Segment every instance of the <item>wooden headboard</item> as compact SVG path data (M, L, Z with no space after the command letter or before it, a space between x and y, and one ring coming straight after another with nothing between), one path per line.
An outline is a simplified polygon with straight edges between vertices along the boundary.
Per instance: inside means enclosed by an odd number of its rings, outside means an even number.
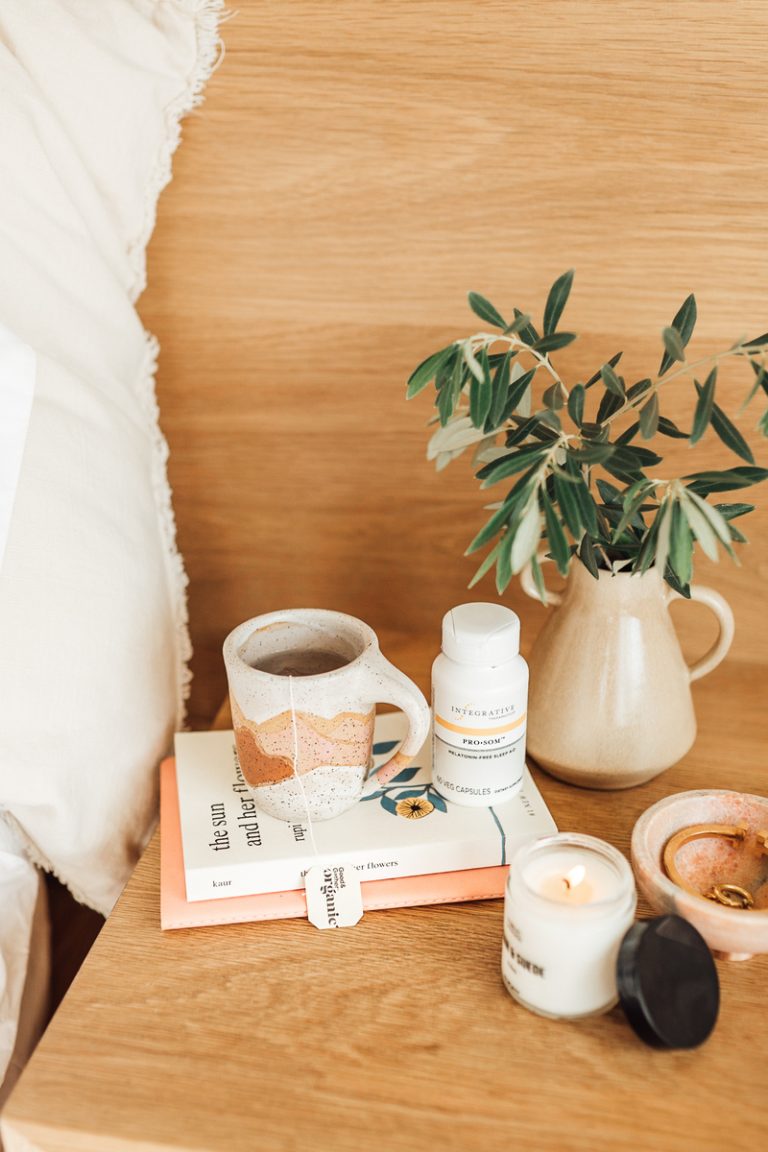
M623 347L628 373L657 367L661 330L690 290L697 292L700 319L694 342L703 351L768 329L768 153L765 147L767 13L761 0L720 5L704 0L651 3L388 0L242 0L223 30L227 54L200 110L188 119L150 250L149 287L140 304L144 322L162 343L158 387L182 550L189 570L194 662L193 717L213 716L225 688L220 645L228 629L247 616L285 606L331 606L361 616L379 630L385 647L426 689L429 670L414 663L408 637L430 631L437 647L441 614L463 598L475 565L462 554L485 514L468 462L460 461L438 476L424 458L429 397L405 404L403 384L414 365L437 346L474 329L465 294L474 288L504 307L541 311L549 283L569 266L577 269L568 325L584 335L558 362L583 374ZM756 490L763 507L745 526L754 543L742 552L743 568L697 562L697 579L714 584L732 601L738 619L734 658L762 662L768 638L761 579L768 566L766 495ZM702 650L710 633L700 608L686 604L677 610L688 648ZM544 615L514 587L507 601L521 613L528 643ZM727 454L709 432L693 465L726 466ZM664 409L673 417L691 411L691 385L680 385ZM689 447L669 441L672 460L689 465ZM735 406L747 384L744 374L729 387ZM495 597L491 578L471 596Z

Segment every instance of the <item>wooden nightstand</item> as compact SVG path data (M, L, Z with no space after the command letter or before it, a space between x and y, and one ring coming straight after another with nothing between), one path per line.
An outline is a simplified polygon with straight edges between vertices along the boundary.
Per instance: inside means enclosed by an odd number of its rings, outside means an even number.
M768 1035L763 1027L768 956L740 964L719 962L723 1004L716 1032L700 1051L668 1053L651 1050L638 1041L618 1011L582 1024L566 1024L535 1017L513 1003L502 987L499 972L502 902L370 912L355 929L321 934L302 920L160 932L158 911L159 843L155 837L9 1102L2 1126L7 1152L155 1152L175 1150L358 1152L365 1148L508 1152L510 1147L548 1150L601 1148L687 1150L758 1147L764 1136L766 1117L764 1070L768 1061ZM731 663L694 688L701 730L694 752L662 778L625 793L597 793L569 788L537 772L537 778L560 828L595 833L626 851L633 822L647 806L671 790L723 786L764 793L766 723L763 668Z

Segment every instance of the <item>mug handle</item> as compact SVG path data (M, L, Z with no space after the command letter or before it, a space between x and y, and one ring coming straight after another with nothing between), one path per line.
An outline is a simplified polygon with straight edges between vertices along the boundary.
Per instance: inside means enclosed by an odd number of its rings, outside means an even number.
M374 702L393 704L405 713L409 724L408 731L398 750L376 773L375 781L382 784L387 783L411 762L422 746L430 730L431 712L425 697L415 684L379 652L369 657L365 670L366 689Z
M705 655L689 666L690 682L698 680L716 668L725 657L733 641L735 628L734 617L730 606L723 596L710 587L691 585L690 590L690 599L704 604L716 615L719 625L719 635L715 642ZM667 604L685 598L671 588L667 590Z
M546 591L546 602L542 600L537 586L533 577L532 567L530 560L523 568L520 573L520 583L524 593L534 600L547 606L551 605L556 606L560 605L562 601L562 595L556 592ZM540 565L551 559L548 555L539 554L537 558Z

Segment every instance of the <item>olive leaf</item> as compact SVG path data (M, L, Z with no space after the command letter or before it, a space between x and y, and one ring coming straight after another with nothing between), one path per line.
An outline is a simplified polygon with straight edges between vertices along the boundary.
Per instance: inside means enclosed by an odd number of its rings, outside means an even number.
M608 391L613 393L618 397L623 400L625 396L625 390L623 382L620 377L618 377L610 363L605 363L600 370L600 376Z
M492 568L496 561L504 539L500 539L486 557L478 568L468 586L469 589L473 588L486 574Z
M658 432L668 437L678 439L690 439L690 434L682 430L669 419L663 416L659 416L658 423Z
M757 467L738 466L734 468L720 471L705 471L689 474L682 478L686 481L691 481L690 487L700 495L704 495L714 492L729 491L748 486L761 482L768 478L768 469Z
M596 414L597 420L597 424L601 425L617 412L623 405L623 397L612 390L606 389L602 397Z
M500 425L508 397L510 376L511 354L507 353L498 366L492 382L492 397L489 414L486 419L485 426L486 432L496 428ZM516 363L515 368L519 368Z
M481 364L476 358L470 342L468 341L462 345L462 352L464 360L473 377L482 383L483 377L483 370Z
M558 278L552 286L548 295L544 311L543 328L545 337L555 332L571 290L574 277L574 270L570 270Z
M599 571L593 543L586 534L582 539L578 551L578 555L580 559L590 573L595 579L599 579Z
M755 380L751 389L739 408L739 412L744 412L754 398L761 389L768 394L768 373L763 365L751 361L751 365L755 373Z
M624 495L623 502L623 512L618 520L613 533L613 542L616 542L633 519L648 495L654 491L656 485L654 481L644 478L629 487Z
M709 424L713 407L717 375L717 366L714 366L706 379L704 385L700 385L694 378L694 383L698 394L698 398L693 421L693 425L690 440L691 445L697 444L704 434Z
M585 388L588 389L596 384L600 380L602 379L602 368L607 365L603 365L600 369L591 376L585 384ZM606 363L609 368L614 369L622 358L624 352L619 352L609 359Z
M560 332L542 336L534 341L531 346L536 351L542 353L547 353L561 349L573 342L577 338L576 334L567 332Z
M744 503L724 503L713 506L727 522L755 510L755 505Z
M436 459L439 454L447 452L459 455L467 448L481 441L483 437L482 431L473 426L471 419L466 416L454 416L447 425L438 427L430 439L427 449L427 460Z
M561 384L557 381L544 391L542 398L544 405L552 411L558 411L562 409L564 405L564 398Z
M479 318L494 326L502 329L506 329L506 322L491 303L484 297L478 293L469 291L468 298L469 305Z
M721 512L718 507L711 505L691 489L685 489L685 496L689 504L697 508L706 519L709 525L724 546L728 548L730 543L731 533L726 517ZM745 505L745 509L752 506Z
M570 555L570 551L566 537L559 519L552 503L543 491L540 494L544 512L546 531L552 557L561 575L567 576Z
M541 533L541 516L537 501L532 501L522 518L514 534L510 555L510 566L512 575L519 573L536 551Z
M557 472L553 477L553 488L554 496L562 513L564 521L574 540L580 539L584 527L578 498L574 488L575 480L564 473Z
M671 327L664 329L662 336L665 347L665 353L662 359L658 375L663 376L676 361L683 361L685 357L684 350L691 338L697 318L697 310L695 298L692 293L684 301L674 318Z
M578 382L571 391L569 395L567 405L569 414L574 423L580 428L582 424L583 420L585 401L585 386Z
M481 374L480 378L473 378L470 387L470 418L473 425L478 429L482 429L490 412L493 395L493 387L490 372L490 364L487 349L483 347L480 357Z
M535 331L531 326L531 317L515 308L514 312L515 318L513 322L505 328L504 334L514 334L521 333L525 330L530 330L531 336L527 342L530 343L535 339Z
M693 543L691 530L679 502L675 502L672 506L672 516L669 561L681 584L689 584L692 573L692 561Z
M536 373L536 368L532 369L527 372L523 372L519 364L516 364L511 379L504 411L508 413L507 420L523 399Z
M538 557L534 555L531 560L531 567L534 581L542 603L546 606L548 603L548 596L547 591Z
M671 363L685 360L685 347L677 330L672 327L668 327L662 330L662 337L667 356Z
M630 386L625 393L628 400L634 400L643 396L653 385L653 381L649 378L643 378Z
M436 375L440 368L457 355L458 347L454 344L426 358L413 372L407 381L407 398L411 399L424 389Z
M482 482L481 487L485 489L500 481L527 469L533 464L543 459L548 451L546 445L536 444L522 448L499 459L481 468L476 475Z
M660 417L658 396L655 391L640 411L639 420L640 429L643 439L647 440L652 439L658 430Z
M531 347L539 338L539 336L529 317L516 308L514 310L515 321L512 326L519 335L522 341Z
M741 434L725 413L717 404L713 402L711 414L712 427L723 443L736 454L754 465L754 456L749 446Z
M507 588L512 578L511 559L511 550L514 540L514 536L511 530L507 530L501 540L496 562L496 584L497 592L501 595Z
M665 499L660 506L655 522L657 529L656 533L654 563L657 569L662 573L666 570L671 544L671 535L674 505L670 499Z
M682 511L687 520L693 534L701 545L704 552L714 562L718 562L717 534L713 529L707 517L695 503L691 497L696 494L688 494L681 502ZM730 540L730 533L727 538Z

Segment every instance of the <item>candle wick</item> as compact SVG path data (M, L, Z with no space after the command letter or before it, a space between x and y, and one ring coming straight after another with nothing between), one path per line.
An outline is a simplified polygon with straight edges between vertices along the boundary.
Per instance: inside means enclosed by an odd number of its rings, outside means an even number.
M582 865L577 865L570 870L566 875L562 877L566 892L570 892L580 885L584 879L586 871Z

